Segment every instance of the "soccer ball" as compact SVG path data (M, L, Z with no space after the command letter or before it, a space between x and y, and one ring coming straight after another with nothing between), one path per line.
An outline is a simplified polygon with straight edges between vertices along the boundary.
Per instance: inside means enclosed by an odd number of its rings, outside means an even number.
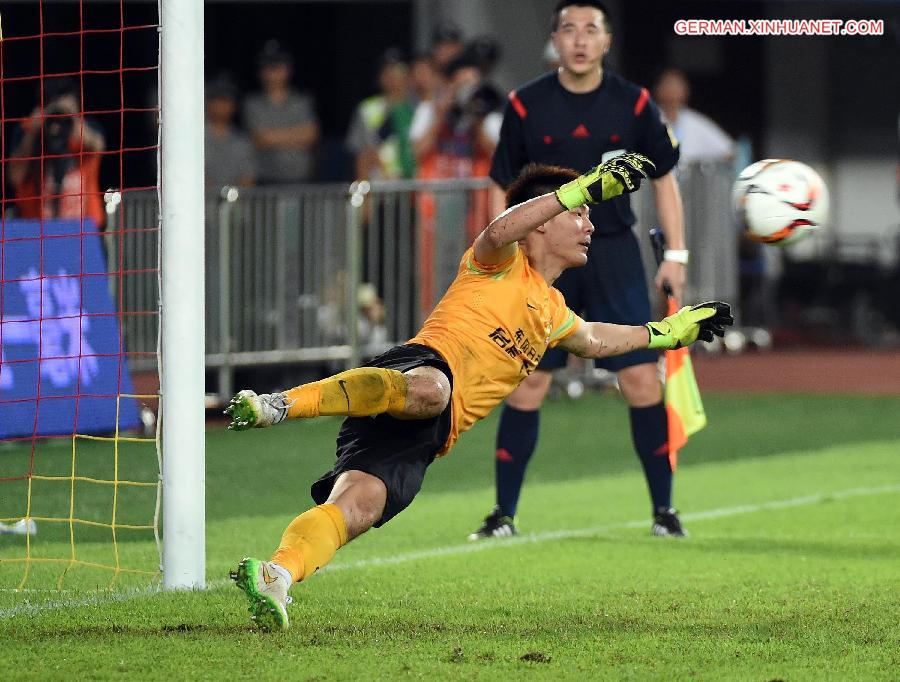
M804 164L793 160L767 159L751 164L741 172L733 186L733 202L736 213L746 232L747 236L756 241L783 246L793 243L809 235L828 221L829 201L827 188L817 173Z

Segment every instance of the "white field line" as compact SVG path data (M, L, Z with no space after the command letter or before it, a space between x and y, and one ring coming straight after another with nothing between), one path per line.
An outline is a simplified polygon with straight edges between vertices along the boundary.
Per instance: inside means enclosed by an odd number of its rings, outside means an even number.
M468 554L517 545L591 536L615 530L647 526L647 519L642 519L577 529L567 529L527 534L485 542L474 542L403 553L391 556L370 558L329 565L321 570L328 572L395 565L420 560ZM753 504L742 505L681 514L682 521L690 522L774 510L812 505L826 501L883 494L900 493L900 484L872 487L862 487ZM36 604L27 603L0 611L0 620L58 609L94 606L141 598L162 592L159 586L118 592L98 592L81 598L41 602ZM207 583L207 590L219 590L231 584L230 579L217 579Z
M596 535L612 530L648 526L647 518L580 529L567 529L519 535L490 542L476 542L411 552L385 557L378 557L326 566L322 571L330 571L400 564L416 560L471 553L512 545L535 543ZM900 492L900 485L855 488L831 493L819 493L806 496L760 503L721 508L698 512L680 514L681 520L688 522L816 504L828 500Z

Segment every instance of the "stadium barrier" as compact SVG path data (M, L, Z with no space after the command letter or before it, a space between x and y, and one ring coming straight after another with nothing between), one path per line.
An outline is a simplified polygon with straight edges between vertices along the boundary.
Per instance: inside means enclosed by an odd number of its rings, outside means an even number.
M711 163L707 162L679 166L677 173L684 209L686 245L690 252L685 301L723 300L737 302L739 298L739 272L738 247L739 235L731 205L731 190L734 179L733 165L729 163ZM651 280L657 269L647 234L648 230L658 224L653 192L642 191L635 195L632 204L636 216L645 268Z
M454 277L463 251L489 219L487 198L490 179L382 181L240 189L228 186L206 198L206 368L218 370L218 398L227 399L233 392L233 371L241 367L298 363L341 363L349 366L411 337ZM730 211L731 166L705 165L680 170L691 260L688 299L735 298L737 293L737 238ZM125 268L145 280L128 288L123 303L126 310L145 310L156 303L157 277L145 265L157 262L157 234L150 232L130 232L130 228L154 223L158 202L155 192L107 193L107 252L123 259ZM158 330L156 317L125 317L124 336L128 350L155 349ZM633 204L650 277L655 271L645 232L657 224L652 193L644 191L634 196ZM131 364L136 371L154 369L150 366L138 355ZM124 245L116 243L123 229L130 237Z

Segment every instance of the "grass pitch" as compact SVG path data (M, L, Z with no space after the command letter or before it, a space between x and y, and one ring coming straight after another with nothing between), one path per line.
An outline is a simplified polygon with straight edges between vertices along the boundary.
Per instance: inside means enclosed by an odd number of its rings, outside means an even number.
M244 554L268 556L290 519L309 505L308 484L332 463L336 419L293 424L239 435L210 430L207 451L208 569L211 589L205 593L159 594L79 590L107 583L108 572L72 568L57 593L55 580L37 570L27 583L35 592L0 591L0 679L120 678L257 679L710 679L896 679L900 663L900 547L896 511L900 497L900 399L805 396L705 398L711 425L684 450L676 482L676 499L692 537L685 540L650 538L646 488L629 443L626 409L616 397L591 395L581 401L549 403L542 415L542 440L527 480L518 518L523 537L474 545L464 540L492 505L492 418L465 436L451 455L433 465L420 498L393 522L346 546L328 568L293 590L291 632L265 635L250 628L242 595L223 578ZM152 568L156 560L154 543L143 536L120 542L130 560ZM49 554L69 552L69 538L42 528L34 546ZM79 500L85 514L108 515L108 498L86 486ZM108 550L103 534L78 538L79 557ZM0 535L0 559L22 554L22 538ZM21 575L21 565L0 563L0 584L10 588ZM128 459L133 477L153 474L154 459ZM78 456L99 469L106 452L86 446ZM148 500L130 500L124 513L145 514ZM0 451L0 469L23 453ZM15 505L5 484L0 489L0 506ZM59 504L48 491L41 504Z

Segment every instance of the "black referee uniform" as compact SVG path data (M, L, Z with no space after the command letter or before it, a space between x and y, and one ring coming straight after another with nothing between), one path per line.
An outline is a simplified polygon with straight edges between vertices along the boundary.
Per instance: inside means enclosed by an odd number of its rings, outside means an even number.
M679 148L645 89L604 68L600 85L588 93L572 93L563 87L556 72L547 73L510 93L490 175L501 187L507 188L528 163L541 163L569 167L582 172L626 150L642 153L655 163L654 179L668 174L678 162ZM595 228L585 267L566 269L553 285L562 292L569 307L587 320L638 326L653 316L638 242L631 228L635 221L628 194L591 206L591 219ZM496 442L496 474L497 506L469 539L516 533L513 520L528 463L535 450L539 432L539 410L519 410L506 403L501 413ZM653 534L684 534L671 503L672 472L667 455L667 416L663 402L647 407L629 406L632 439L647 480L654 514ZM596 366L615 372L630 367L658 361L658 352L646 349L611 358L595 360ZM550 371L566 364L566 351L550 348L537 368Z
M503 188L508 187L526 164L533 162L560 165L584 172L599 163L627 150L642 153L656 164L655 178L666 175L678 162L679 150L648 91L605 69L600 87L588 93L571 93L561 85L555 72L548 73L510 93L490 174L491 178ZM595 227L586 267L566 270L554 284L564 295L568 305L585 319L621 324L639 325L652 318L644 270L637 241L631 229L635 219L628 194L591 207L591 219ZM657 361L657 351L641 350L624 355L595 361L597 366L614 371L638 364ZM566 352L560 349L550 349L544 356L539 369L552 370L565 365Z

